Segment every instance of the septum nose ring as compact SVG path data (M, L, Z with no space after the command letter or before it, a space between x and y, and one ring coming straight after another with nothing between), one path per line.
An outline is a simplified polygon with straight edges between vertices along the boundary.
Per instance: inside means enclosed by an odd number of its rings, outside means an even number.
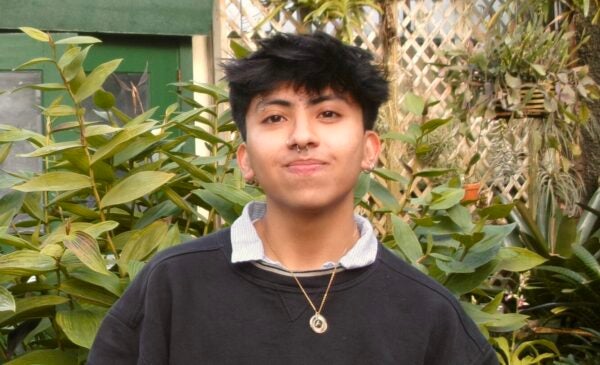
M300 153L303 151L307 151L307 153L309 148L308 145L304 146L304 148L299 148L301 147L297 144L294 146L296 146L296 150L299 154Z

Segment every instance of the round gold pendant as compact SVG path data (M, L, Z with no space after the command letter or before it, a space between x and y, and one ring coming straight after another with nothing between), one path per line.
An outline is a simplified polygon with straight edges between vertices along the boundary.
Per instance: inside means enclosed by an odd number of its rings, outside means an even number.
M310 319L309 324L311 328L315 333L320 334L321 334L327 331L328 325L326 319L321 314L315 313Z

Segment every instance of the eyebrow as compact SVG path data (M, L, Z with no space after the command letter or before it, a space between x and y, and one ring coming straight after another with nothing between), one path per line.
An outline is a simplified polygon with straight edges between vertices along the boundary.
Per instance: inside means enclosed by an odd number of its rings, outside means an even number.
M333 93L335 94L318 95L314 97L310 98L307 104L313 106L318 104L324 102L332 100L340 100L348 103L349 102L347 98L343 96ZM264 99L258 102L255 108L257 110L268 106L275 105L286 107L291 107L293 103L288 100L284 99L278 99L264 100Z

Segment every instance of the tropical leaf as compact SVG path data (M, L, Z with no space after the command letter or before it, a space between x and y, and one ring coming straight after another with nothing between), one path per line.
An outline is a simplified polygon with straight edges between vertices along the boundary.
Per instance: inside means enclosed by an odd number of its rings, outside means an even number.
M79 260L89 268L99 273L108 275L110 274L107 268L96 241L92 236L87 233L79 231L68 237L63 241L65 246L73 252L79 259Z
M15 300L11 292L3 286L0 286L0 312L11 311L11 312L15 312L16 311L16 307Z
M59 311L56 316L56 321L70 341L82 347L90 349L92 345L97 332L104 316L103 312L80 309L80 310Z
M88 97L92 95L101 88L108 76L114 72L118 67L123 59L115 59L102 64L98 66L86 77L84 82L81 85L74 96L75 102L79 103Z
M45 191L60 191L77 190L91 187L92 185L91 179L88 176L66 171L58 171L56 172L51 172L36 176L24 183L13 187L13 189L24 192Z
M56 262L52 257L42 254L38 251L24 250L18 250L4 255L0 255L0 274L20 276L29 275L35 275L54 270L57 268Z
M168 182L176 174L157 171L142 171L126 178L117 184L106 193L102 199L101 202L102 207L106 207L125 203L133 201L159 188Z
M4 327L11 324L17 323L22 320L29 317L34 317L34 318L49 314L54 310L56 306L69 302L68 298L62 296L52 295L41 295L37 296L32 296L15 299L16 307L16 312L0 312L0 326Z

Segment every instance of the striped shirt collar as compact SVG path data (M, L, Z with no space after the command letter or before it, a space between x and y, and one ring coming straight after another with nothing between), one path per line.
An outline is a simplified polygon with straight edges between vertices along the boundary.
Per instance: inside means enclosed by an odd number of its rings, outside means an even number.
M264 217L267 208L265 202L251 202L244 207L242 214L239 218L235 220L231 227L231 234L232 252L231 259L232 263L249 262L255 262L277 268L283 268L281 264L272 260L265 255L262 242L254 226L253 222ZM368 266L374 262L377 254L378 244L373 228L368 220L355 213L354 217L360 232L360 237L354 245L340 260L339 265L345 269L353 269ZM330 269L334 267L336 263L328 262L323 264L322 269Z

